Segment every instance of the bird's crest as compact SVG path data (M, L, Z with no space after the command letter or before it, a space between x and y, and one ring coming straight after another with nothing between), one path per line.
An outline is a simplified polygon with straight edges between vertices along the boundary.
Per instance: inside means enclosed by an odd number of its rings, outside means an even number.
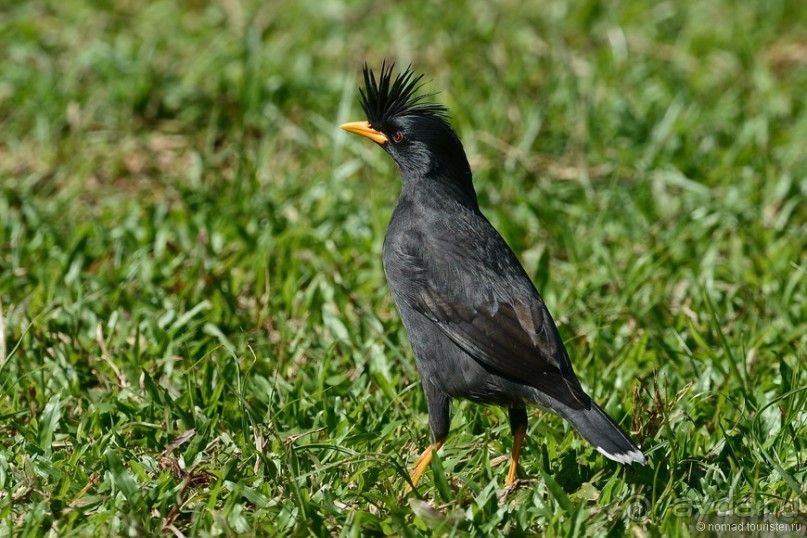
M433 93L420 95L415 95L423 84L418 84L424 75L415 76L410 66L392 80L393 62L387 67L386 61L382 64L380 76L377 80L375 74L365 63L363 70L365 87L360 90L362 107L370 124L376 128L382 125L391 118L411 115L426 116L432 116L445 119L447 115L447 109L439 103L427 103L422 100L434 95Z

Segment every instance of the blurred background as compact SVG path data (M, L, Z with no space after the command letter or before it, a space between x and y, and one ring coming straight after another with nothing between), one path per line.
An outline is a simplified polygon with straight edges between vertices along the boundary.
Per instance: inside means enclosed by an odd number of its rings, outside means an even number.
M731 0L534 2L186 1L62 1L0 2L0 439L0 533L54 534L424 534L451 532L530 534L670 534L724 502L737 509L752 502L754 514L791 511L804 496L806 422L803 364L807 349L807 113L807 4L801 1L736 2ZM473 167L481 207L519 256L554 314L584 386L648 451L650 467L626 470L599 457L556 417L534 413L522 465L523 487L502 501L496 498L511 440L502 409L454 404L451 437L415 496L404 498L406 469L428 442L426 410L411 352L386 287L379 250L400 186L394 165L378 146L338 130L339 123L362 119L357 95L362 63L378 68L386 58L425 74L426 90L447 106Z

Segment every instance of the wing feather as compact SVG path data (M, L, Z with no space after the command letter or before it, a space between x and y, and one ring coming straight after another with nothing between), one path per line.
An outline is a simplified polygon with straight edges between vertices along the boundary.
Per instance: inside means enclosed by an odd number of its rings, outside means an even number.
M402 296L409 306L430 320L451 340L488 369L513 381L535 387L570 407L578 409L586 407L589 400L576 378L554 322L540 296L506 244L501 240L512 259L498 260L496 268L484 264L489 257L475 256L473 252L450 253L444 248L435 248L422 239L398 244L396 271L402 272L390 281L411 283L395 295Z

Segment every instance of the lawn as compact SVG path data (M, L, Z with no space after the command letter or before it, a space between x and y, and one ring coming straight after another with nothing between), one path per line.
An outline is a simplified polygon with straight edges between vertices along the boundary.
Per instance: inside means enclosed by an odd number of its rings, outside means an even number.
M279 536L451 535L654 536L698 535L700 517L722 515L791 522L807 505L807 2L706 0L662 1L430 2L100 1L3 2L0 23L0 535L39 536ZM427 88L446 104L473 166L480 205L521 259L555 317L583 386L646 449L647 467L624 467L605 459L556 416L532 409L517 489L501 496L512 439L505 409L454 402L450 437L415 492L405 493L408 469L429 441L425 401L407 338L388 292L381 263L381 243L401 184L392 161L373 143L338 130L339 123L362 119L357 90L363 61L377 68L385 58L426 74Z

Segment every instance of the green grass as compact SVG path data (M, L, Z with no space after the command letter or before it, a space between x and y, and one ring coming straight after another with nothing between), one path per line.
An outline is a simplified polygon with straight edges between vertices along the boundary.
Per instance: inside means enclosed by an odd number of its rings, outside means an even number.
M9 2L0 8L0 527L0 535L42 536L137 535L454 535L687 536L695 516L725 511L754 515L807 511L807 382L807 19L803 1L567 2L375 3L304 0L300 2L66 2ZM532 411L518 490L499 500L511 439L504 410L455 402L449 440L415 494L404 495L407 469L428 442L426 407L410 348L385 285L379 248L400 185L392 161L370 142L337 130L340 122L362 119L356 96L361 62L377 67L385 56L424 72L449 108L472 163L483 209L520 256L557 319L584 387L645 446L650 466L625 468L602 458L557 417Z

